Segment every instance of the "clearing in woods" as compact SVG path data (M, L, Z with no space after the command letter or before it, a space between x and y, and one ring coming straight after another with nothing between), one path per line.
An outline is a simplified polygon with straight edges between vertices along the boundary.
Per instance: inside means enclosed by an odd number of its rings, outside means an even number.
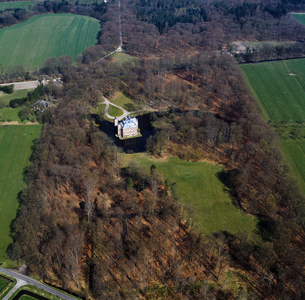
M100 29L99 21L91 17L68 14L50 14L35 16L25 22L5 28L0 30L0 64L3 66L12 66L23 65L27 67L31 70L36 70L42 66L45 59L54 56L59 57L63 55L70 55L74 60L77 55L81 53L88 47L97 43L97 36Z
M162 159L158 160L143 153L137 153L135 154L122 154L121 159L122 164L126 167L130 160L134 160L140 165L145 165L148 169L153 164L162 172L164 179L169 178L172 182L176 184L178 195L184 203L188 204L192 207L194 216L194 226L201 230L208 232L217 231L227 231L233 234L239 231L246 231L250 233L255 229L256 219L245 214L234 205L231 198L230 193L229 181L226 174L226 170L222 166L205 162L192 162L184 161L176 157L170 157L166 159Z
M0 200L0 220L1 218L0 227L0 262L6 257L6 250L8 246L12 241L10 234L10 225L13 219L15 218L18 207L18 200L19 194L26 185L23 179L25 169L30 163L29 159L32 153L33 140L39 137L43 126L37 125L33 125L25 126L19 125L3 126L0 126Z

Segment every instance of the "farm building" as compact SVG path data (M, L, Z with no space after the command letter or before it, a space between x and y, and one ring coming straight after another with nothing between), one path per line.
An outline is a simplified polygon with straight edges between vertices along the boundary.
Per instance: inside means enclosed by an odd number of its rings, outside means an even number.
M114 122L115 134L118 138L123 139L137 137L141 135L138 126L138 122L137 118L129 116L128 116L119 122L117 118L115 116Z

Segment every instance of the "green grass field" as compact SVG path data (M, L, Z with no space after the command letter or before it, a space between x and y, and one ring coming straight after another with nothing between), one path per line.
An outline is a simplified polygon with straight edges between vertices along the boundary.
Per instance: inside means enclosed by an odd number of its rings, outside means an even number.
M10 224L15 217L18 206L18 195L26 185L23 180L23 174L25 167L29 166L29 161L32 151L33 140L39 137L42 127L39 125L12 125L10 126L0 126L0 200L0 215L1 219L0 226L0 262L6 255L6 250L8 246L12 241L10 234Z
M0 276L0 291L7 285L9 281Z
M122 115L123 113L124 112L120 109L112 105L109 105L108 114L111 116L116 117L114 116L118 117Z
M5 107L1 109L0 110L0 123L3 119L6 122L10 121L9 120L20 123L22 122L18 115L18 114L21 109L21 107L12 109L9 107Z
M222 166L205 162L190 162L184 161L176 157L171 157L165 160L157 160L145 154L142 153L138 154L123 154L121 158L122 163L125 167L130 159L134 160L140 164L146 165L149 168L153 163L158 169L162 171L164 178L169 178L177 184L177 189L179 197L183 199L183 202L191 205L194 209L195 225L198 229L202 229L208 232L220 230L235 233L242 230L250 232L255 228L256 220L251 217L246 215L240 210L233 205L229 188L223 182L227 180L225 171Z
M305 119L305 59L300 59L296 60L291 60L242 65L241 67L247 83L263 108L265 118L277 122L282 121L299 122Z
M290 60L253 64L249 64L241 66L245 78L248 85L262 107L263 115L266 120L272 120L271 124L281 137L281 147L286 161L290 164L293 173L299 181L304 192L305 192L305 112L305 59L294 59Z
M8 105L10 100L20 98L22 98L26 96L30 90L24 89L26 90L16 90L11 94L5 94L5 93L0 91L0 106L3 105Z
M5 28L0 30L0 65L5 66L10 66L21 65L28 66L30 70L35 70L43 65L46 58L55 56L59 57L62 55L69 55L74 58L88 47L97 43L97 35L100 29L100 25L98 20L85 16L66 14L51 14L35 16L25 22Z
M303 24L305 24L305 14L291 14L293 17Z
M10 9L17 8L23 8L27 11L29 11L29 6L30 4L33 8L34 4L38 1L29 1L19 2L15 1L17 2L1 2L0 5L0 10Z

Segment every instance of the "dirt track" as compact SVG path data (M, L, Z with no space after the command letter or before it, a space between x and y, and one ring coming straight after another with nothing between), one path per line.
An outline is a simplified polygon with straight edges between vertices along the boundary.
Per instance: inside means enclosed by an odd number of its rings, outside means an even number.
M10 85L13 84L15 90L32 89L36 88L39 84L39 81L37 80L35 81L27 81L23 82L13 83L0 84L0 86Z

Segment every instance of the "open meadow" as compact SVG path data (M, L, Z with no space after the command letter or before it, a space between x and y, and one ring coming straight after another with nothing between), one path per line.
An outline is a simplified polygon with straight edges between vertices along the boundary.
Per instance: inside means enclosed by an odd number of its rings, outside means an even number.
M15 218L18 206L18 195L26 185L23 180L24 170L30 163L29 159L32 153L33 140L39 137L42 127L39 125L19 125L3 126L0 126L0 200L0 215L1 219L0 226L0 234L1 238L0 243L0 261L6 257L6 250L8 246L12 241L10 234L10 225L13 219Z
M97 43L97 36L100 29L100 25L98 20L89 17L69 14L51 14L47 15L42 15L34 16L25 22L12 26L0 30L0 64L3 66L10 66L23 65L27 67L31 70L35 70L43 65L46 58L64 55L70 55L74 60L78 53L82 53L87 47Z
M261 106L265 120L272 120L271 125L279 134L281 138L281 148L286 160L290 164L293 173L299 181L304 192L305 192L305 104L305 59L293 59L288 60L241 65L241 67L247 83Z
M228 179L226 176L226 172L222 166L205 162L192 162L184 161L176 157L170 157L166 159L156 159L143 153L135 154L123 154L121 158L122 164L127 167L129 160L135 160L139 165L144 165L148 168L153 164L162 172L164 179L169 178L176 183L178 195L185 204L189 204L193 211L194 217L194 226L200 230L210 232L219 230L234 233L244 230L249 233L253 231L257 221L252 217L245 214L233 205L230 193L230 189L227 185Z

